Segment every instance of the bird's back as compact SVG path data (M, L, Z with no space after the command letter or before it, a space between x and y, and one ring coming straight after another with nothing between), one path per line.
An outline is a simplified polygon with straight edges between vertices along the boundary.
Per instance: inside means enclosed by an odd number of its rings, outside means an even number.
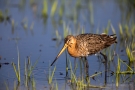
M114 35L99 34L93 34L89 33L87 34L81 34L75 37L77 39L77 43L76 48L77 50L81 57L82 56L86 56L94 54L107 47L114 43L116 43L116 38L118 38Z

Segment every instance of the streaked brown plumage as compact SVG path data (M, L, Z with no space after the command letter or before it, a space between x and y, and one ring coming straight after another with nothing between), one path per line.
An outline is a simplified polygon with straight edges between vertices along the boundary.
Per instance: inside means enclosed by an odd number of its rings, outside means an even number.
M70 35L69 35L65 38L64 43L65 43L62 49L55 59L51 65L52 66L53 64L62 53L67 47L67 49L69 54L73 57L86 57L86 56L94 54L98 52L107 47L108 47L114 43L117 43L116 38L117 38L116 35L99 34L94 34L88 33L86 34L80 34L76 36Z

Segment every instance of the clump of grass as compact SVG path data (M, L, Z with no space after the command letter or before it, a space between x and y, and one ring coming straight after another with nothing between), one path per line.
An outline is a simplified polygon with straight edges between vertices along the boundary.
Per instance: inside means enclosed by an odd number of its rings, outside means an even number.
M119 77L120 69L120 58L118 56L118 63L116 73L116 87L120 86L119 85L120 75Z
M135 60L133 56L132 52L129 47L128 45L126 48L126 53L130 62L133 62Z
M28 57L28 61L27 64L25 59L25 86L27 87L29 84L30 79L32 72L34 69L36 65L37 64L40 57L39 55L39 57L35 62L33 66L31 63L30 57ZM33 76L31 81L33 81L31 83L33 87L35 86L35 82Z
M32 85L32 90L36 90L36 85L35 80L33 75L31 83Z
M50 90L59 90L58 87L58 85L56 79L54 83L53 80L56 69L56 65L53 69L52 71L50 66L49 71L49 73L50 74L46 75L47 76L47 80L49 85Z
M28 63L24 66L26 66L25 69L25 73L29 78L31 76L32 72L34 69L39 60L40 56L39 57L35 62L33 66L30 61L30 57L28 57Z
M52 83L52 82L56 68L56 65L51 73L51 68L49 68L49 74L47 78L48 80L48 84L51 85Z
M69 61L70 69L70 74L71 80L67 80L72 84L70 85L71 89L76 90L83 90L91 88L104 88L106 87L92 85L90 83L90 79L87 79L86 81L86 77L84 75L86 74L81 75L83 76L77 77L75 74L75 72L77 68L76 66L74 71L72 67L72 65L70 59ZM103 72L98 72L100 73L97 73L93 75L89 76L89 78L92 78L96 76L101 74ZM81 65L81 64L80 63L80 65Z
M30 84L31 83L33 90L35 90L35 81L33 76L32 79L30 79L31 77L32 72L34 69L40 57L39 55L39 57L35 62L33 66L30 61L30 57L28 57L28 61L27 64L25 59L25 74L24 72L25 76L25 85L27 88ZM18 89L20 86L21 79L20 70L20 55L19 50L17 45L18 62L18 65L17 63L18 69L14 63L13 61L12 64L12 65L14 69L14 71L16 75L18 82L17 86L15 82L14 84L14 89L17 90L18 90ZM17 41L16 40L16 42L17 42Z
M133 42L133 40L135 36L135 24L133 24L130 26L126 24L127 25L123 25L119 24L119 35L120 33L119 37L120 41L119 39L120 43L123 43L124 45L126 39L127 44L128 42L129 44L132 40Z
M120 78L120 74L123 74L125 78L127 76L125 75L131 74L129 75L135 74L135 71L128 65L124 62L118 57L118 63L116 73L116 87L120 86L119 85ZM128 70L122 71L121 70L121 63L125 64L127 66ZM123 78L124 80L123 79L124 83L126 79L124 78Z
M12 65L14 69L15 73L19 83L21 82L20 69L20 56L18 47L17 45L17 49L18 59L18 69L15 65L13 61L12 64Z
M69 60L70 67L71 71L70 69L71 73L70 71L71 76L70 74L71 78L71 88L78 90L83 90L86 86L84 78L79 78L78 80L74 72L73 71L71 62Z

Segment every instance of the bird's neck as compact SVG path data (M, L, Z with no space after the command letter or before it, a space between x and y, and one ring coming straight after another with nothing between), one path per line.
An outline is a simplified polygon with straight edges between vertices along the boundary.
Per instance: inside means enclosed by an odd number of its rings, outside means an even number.
M73 44L66 49L68 49L68 53L73 57L79 57L77 51L76 44Z

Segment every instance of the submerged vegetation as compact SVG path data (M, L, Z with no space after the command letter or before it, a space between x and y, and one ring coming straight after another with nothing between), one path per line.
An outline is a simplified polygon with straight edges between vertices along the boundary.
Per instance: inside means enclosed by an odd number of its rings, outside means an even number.
M95 23L94 18L95 18L94 13L94 6L92 1L88 0L88 3L86 3L82 0L76 0L73 4L72 1L64 0L45 0L41 1L42 5L42 10L38 11L39 8L37 8L38 4L36 0L30 0L30 4L35 16L34 17L42 18L44 24L42 24L46 27L51 23L52 28L54 29L52 36L52 40L56 42L56 46L59 47L63 41L63 40L67 35L71 34L76 35L78 34L87 32L88 33L104 33L108 34L112 33L117 35L118 39L117 38L118 43L102 51L102 53L106 56L104 57L98 54L95 55L96 59L99 64L99 71L95 71L95 73L91 73L87 78L86 71L86 69L84 64L84 60L82 59L72 61L68 56L67 52L65 51L66 56L64 60L66 61L65 75L64 78L62 77L63 82L65 81L66 82L61 84L64 86L62 87L59 86L59 82L61 79L59 80L55 72L57 72L58 65L57 65L53 67L48 66L48 68L44 70L46 71L43 77L46 77L47 84L48 84L46 88L50 90L58 90L67 88L67 85L69 89L74 90L87 90L91 88L105 89L110 88L108 84L115 84L114 87L119 88L120 84L125 84L133 82L132 84L134 85L135 83L135 37L135 28L134 13L133 9L135 9L135 4L134 0L125 0L123 1L119 0L115 1L119 4L120 4L120 8L121 8L125 7L123 5L127 4L132 3L130 8L126 7L126 11L122 13L124 13L130 10L130 12L126 13L126 15L122 17L122 22L124 17L124 23L120 23L118 24L118 28L113 26L113 24L110 19L104 28L100 29L97 24L97 27L94 27ZM20 59L21 53L17 45L17 62L12 62L12 66L15 74L16 79L12 82L14 86L13 85L14 90L20 90L21 88L26 89L30 89L34 90L39 89L35 86L37 85L36 79L33 73L37 65L39 64L40 56L38 58L34 63L35 64L31 63L31 58L29 55L24 61L24 65L20 63ZM10 17L10 14L8 10L4 11L0 10L0 23L5 23L7 20L11 25L11 30L13 35L15 35L15 32L19 32L16 29L20 28L18 23L15 19ZM27 35L29 29L33 36L34 35L34 31L33 30L35 25L33 21L30 27L28 24L29 24L29 18L25 18L21 21L21 25L24 30L24 31ZM25 0L20 0L20 3L17 5L11 5L12 7L16 7L20 10L26 6L24 5L28 2ZM91 30L86 30L85 25L87 22L91 28ZM12 38L8 41L15 40L19 43L20 38L16 37L18 38ZM6 82L3 82L7 90L9 90L8 82L4 81ZM93 85L92 80L98 83L98 84ZM88 16L84 14L87 12L89 17L85 17ZM104 67L104 70L100 69L102 65L103 69ZM64 73L59 72L62 75L64 75ZM22 71L21 66L24 66ZM124 2L121 5L120 2ZM133 85L133 90L135 88L134 86ZM83 10L86 11L82 13ZM128 21L125 21L125 17L126 19ZM23 69L24 70L23 74L22 74ZM99 86L99 83L103 83L101 84ZM36 14L39 13L41 14ZM44 63L47 64L49 63Z

